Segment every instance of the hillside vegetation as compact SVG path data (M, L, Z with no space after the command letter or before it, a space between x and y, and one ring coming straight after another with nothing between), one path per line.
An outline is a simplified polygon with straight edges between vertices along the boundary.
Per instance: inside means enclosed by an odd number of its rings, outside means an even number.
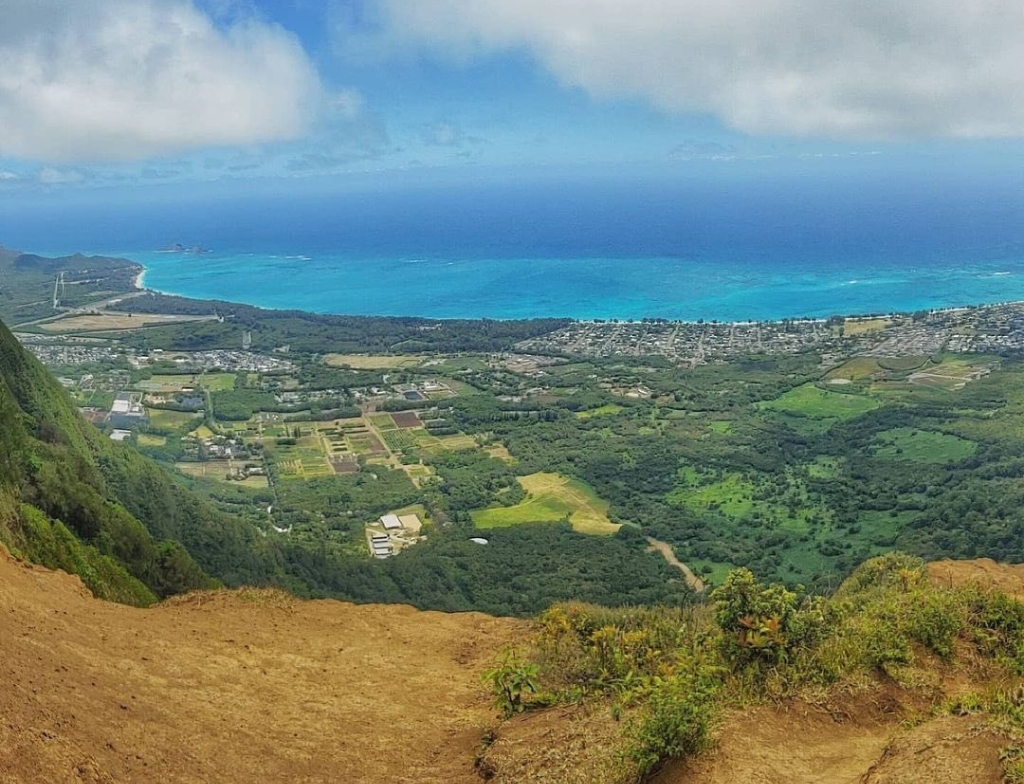
M128 502L142 512L160 485L136 455L118 449L82 420L58 383L31 357L24 352L6 329L0 324L0 465L0 538L34 561L78 573L97 596L135 604L148 604L160 596L213 584L181 544L160 535L161 528L169 528L174 512L163 511L148 518L150 530L127 508Z
M532 623L473 614L422 613L407 607L300 601L274 590L200 591L141 610L94 599L75 578L17 561L0 549L0 614L17 633L0 635L0 671L9 687L0 691L0 782L332 782L509 782L710 784L847 782L923 784L937 781L1016 784L1024 780L1024 699L1021 695L1024 605L1003 591L1024 592L1024 570L985 562L923 564L906 556L890 555L866 563L829 599L801 599L782 587L759 584L745 571L735 572L707 605L686 610L661 608L610 609L577 603L553 607Z
M865 562L831 597L803 597L781 586L761 584L746 569L732 572L706 605L689 609L641 608L614 610L576 603L553 607L539 617L533 641L508 650L489 676L498 706L510 720L494 734L483 763L502 781L632 782L662 770L663 781L747 780L738 772L715 779L713 762L687 767L679 762L701 756L753 709L792 729L796 715L809 716L824 707L834 712L831 721L817 721L816 733L826 733L844 717L863 726L859 739L874 738L862 767L834 779L821 769L768 777L782 752L766 748L764 781L823 780L908 780L860 778L900 733L894 722L902 720L904 729L952 717L969 720L973 735L989 738L989 768L1003 756L996 781L1024 782L1024 756L1019 745L1024 736L1024 603L986 585L955 582L944 569L934 569L932 581L920 560L896 553ZM790 737L780 728L772 741L807 757L820 738ZM538 724L547 727L553 746L539 754L525 742ZM552 730L547 707L562 706L564 720ZM955 767L949 781L984 780Z

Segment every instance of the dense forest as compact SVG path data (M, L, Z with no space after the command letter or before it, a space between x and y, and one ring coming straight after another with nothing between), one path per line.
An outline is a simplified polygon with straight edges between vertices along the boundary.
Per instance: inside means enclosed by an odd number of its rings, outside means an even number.
M507 351L518 341L550 332L568 323L568 319L494 320L438 320L410 317L388 317L321 315L302 311L282 311L266 310L243 304L189 299L147 292L131 301L132 311L143 313L168 313L205 316L216 314L220 320L184 327L170 326L147 330L137 338L139 345L148 348L195 350L238 348L242 329L250 332L254 350L268 351L285 346L296 352L319 352L329 345L334 352L453 353L463 351Z

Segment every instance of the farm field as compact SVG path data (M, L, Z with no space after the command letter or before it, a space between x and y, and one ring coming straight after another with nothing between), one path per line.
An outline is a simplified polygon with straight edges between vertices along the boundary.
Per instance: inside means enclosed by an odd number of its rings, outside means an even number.
M201 418L201 415L193 413L151 408L147 408L146 411L152 426L159 429L177 429L194 422L198 422Z
M224 391L234 389L236 379L236 375L232 373L207 373L200 376L199 381L201 387L213 391Z
M510 507L496 507L472 512L472 518L477 527L483 529L504 527L535 522L557 522L568 517L573 529L581 533L596 535L611 535L621 526L611 523L607 516L608 504L600 499L593 490L582 483L554 473L538 473L522 477L518 480L528 495L525 501Z
M175 464L177 468L180 472L189 476L215 478L213 479L225 480L227 475L235 466L235 462L228 460L210 460L202 462L180 462Z
M149 379L141 380L134 385L137 389L148 392L161 393L178 392L186 388L197 388L200 383L200 374L155 374Z
M390 369L415 367L421 364L422 357L411 355L368 355L346 354L328 354L323 358L326 364L335 367L346 367L369 370L378 369Z

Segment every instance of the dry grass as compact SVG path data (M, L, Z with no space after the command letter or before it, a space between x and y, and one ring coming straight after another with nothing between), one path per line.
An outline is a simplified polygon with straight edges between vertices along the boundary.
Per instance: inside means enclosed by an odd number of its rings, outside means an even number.
M847 336L858 335L867 333L880 331L892 325L892 321L885 318L870 318L866 319L854 318L847 318L844 322L844 332Z
M408 367L413 367L421 363L422 358L412 355L368 355L346 354L327 354L323 360L330 366L339 367L345 366L355 369L390 369Z
M210 320L211 316L193 316L150 314L101 313L97 314L77 315L38 325L42 330L55 333L93 332L98 331L120 331L136 329L147 326Z

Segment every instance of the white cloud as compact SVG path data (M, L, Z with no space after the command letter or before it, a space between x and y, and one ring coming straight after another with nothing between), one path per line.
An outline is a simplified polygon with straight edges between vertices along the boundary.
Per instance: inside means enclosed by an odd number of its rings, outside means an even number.
M252 18L235 20L222 29L188 0L0 0L0 156L52 162L132 160L212 146L249 144L297 138L305 132L325 101L320 79L296 37L281 28Z
M8 181L17 180L21 178L17 173L5 170L0 170L0 181Z
M39 181L44 184L67 184L80 182L85 179L84 175L80 172L72 169L59 169L51 167L44 167L39 171L38 176Z
M382 44L425 45L457 59L500 50L525 50L563 82L602 97L640 96L666 111L711 113L735 128L751 133L819 135L841 138L964 137L1024 137L1024 19L1019 0L989 0L973 3L956 0L380 0L386 11L386 33L373 32Z

